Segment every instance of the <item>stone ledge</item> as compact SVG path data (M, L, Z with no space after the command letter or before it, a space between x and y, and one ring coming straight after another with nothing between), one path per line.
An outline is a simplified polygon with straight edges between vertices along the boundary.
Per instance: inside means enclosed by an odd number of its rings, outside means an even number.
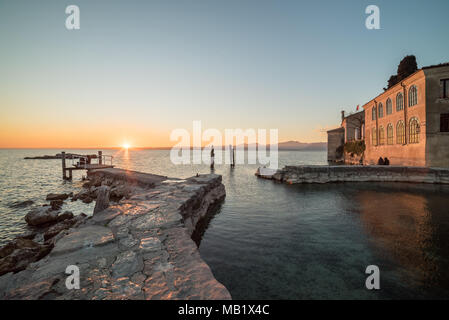
M357 182L399 182L420 183L443 184L449 184L449 168L443 168L418 167L396 166L360 166L348 165L326 166L313 165L311 166L286 166L271 176L272 179L290 184L313 183Z

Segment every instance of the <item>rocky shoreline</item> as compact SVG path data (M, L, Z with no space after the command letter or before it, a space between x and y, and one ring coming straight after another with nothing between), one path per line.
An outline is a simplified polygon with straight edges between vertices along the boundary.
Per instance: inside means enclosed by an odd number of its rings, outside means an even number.
M101 169L88 172L89 181L85 183L84 190L77 194L47 195L50 205L31 210L24 219L36 230L19 237L0 249L0 299L231 299L230 295L226 288L215 279L210 269L201 258L197 248L191 237L195 230L197 223L208 215L213 207L225 198L225 190L219 175L203 175L183 180L118 169ZM59 212L62 201L69 199L87 201L97 200L93 216L80 215L75 217L69 212ZM76 265L80 271L80 289L67 289L65 282L68 276L65 272L68 265Z

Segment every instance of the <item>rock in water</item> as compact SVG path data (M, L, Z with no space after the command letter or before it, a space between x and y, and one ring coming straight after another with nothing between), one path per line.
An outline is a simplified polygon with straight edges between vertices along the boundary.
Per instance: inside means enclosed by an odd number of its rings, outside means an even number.
M95 214L104 210L109 207L109 200L110 188L106 186L102 186L98 188L97 192L97 196L95 208L93 213Z
M42 258L48 254L51 250L53 246L42 245L30 240L24 239L15 239L0 249L0 275L2 275L11 272L17 272L26 268L29 264L38 260Z
M10 208L22 208L32 205L34 202L31 200L26 200L28 201L16 202L9 205Z
M57 221L59 222L64 220L71 219L74 217L73 213L69 211L65 211L65 212L59 215L58 214Z
M58 212L54 211L51 210L51 208L45 207L39 207L37 208L32 210L25 216L25 220L29 226L37 226L49 223L56 222L58 217Z
M47 201L56 200L65 200L70 196L67 194L55 194L51 193L47 195L46 198Z
M50 205L52 209L53 210L57 210L61 209L63 204L63 200L52 200L50 201Z

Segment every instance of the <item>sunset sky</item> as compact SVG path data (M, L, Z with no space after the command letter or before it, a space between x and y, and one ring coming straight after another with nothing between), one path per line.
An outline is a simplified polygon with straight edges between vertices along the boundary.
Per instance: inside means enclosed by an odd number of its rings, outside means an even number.
M323 131L339 125L340 110L352 111L381 92L389 77L396 72L397 64L407 53L416 55L419 67L449 61L448 20L449 1L294 1L234 0L126 1L44 0L38 1L0 0L0 148L23 147L113 147L128 143L132 146L153 147L174 145L169 139L171 130L178 128L192 129L192 121L201 120L204 128L279 129L279 141L296 140L304 142L326 141ZM365 25L365 7L371 4L379 5L381 12L381 30L366 30ZM72 4L78 5L81 12L81 29L70 31L65 28L65 7Z

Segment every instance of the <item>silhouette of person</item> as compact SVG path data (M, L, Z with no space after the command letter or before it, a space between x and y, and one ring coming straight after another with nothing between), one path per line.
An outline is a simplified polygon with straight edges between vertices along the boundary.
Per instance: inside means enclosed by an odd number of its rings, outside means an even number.
M214 169L214 158L215 154L214 152L214 148L212 145L211 152L211 161L210 168L213 169Z

